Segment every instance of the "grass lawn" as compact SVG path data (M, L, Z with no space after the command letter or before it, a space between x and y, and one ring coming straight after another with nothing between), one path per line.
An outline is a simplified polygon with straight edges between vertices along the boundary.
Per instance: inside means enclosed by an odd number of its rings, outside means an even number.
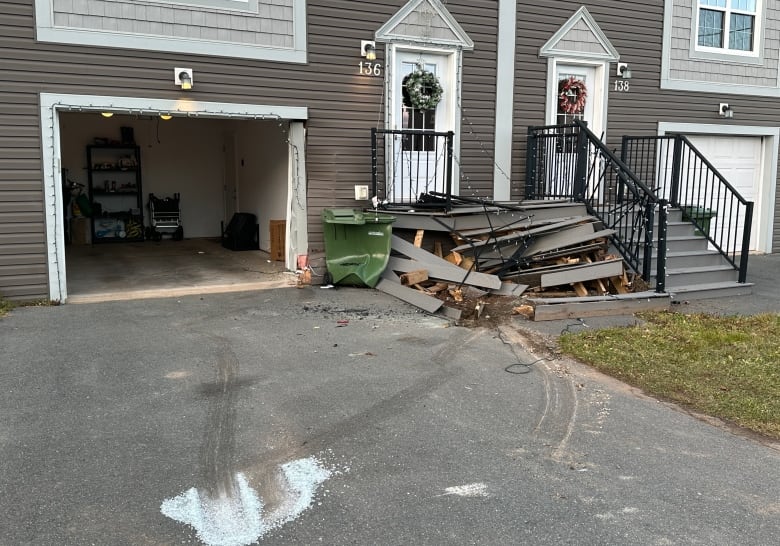
M780 314L767 314L751 316L721 316L660 312L640 314L644 323L636 326L563 334L560 341L563 352L656 397L676 402L702 413L714 416L775 439L780 439Z
M13 305L9 302L1 297L0 298L0 317L2 317L6 315L13 307Z

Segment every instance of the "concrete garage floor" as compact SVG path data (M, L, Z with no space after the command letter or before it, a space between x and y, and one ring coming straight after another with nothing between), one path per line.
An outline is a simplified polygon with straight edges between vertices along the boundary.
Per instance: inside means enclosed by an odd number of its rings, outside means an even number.
M109 301L257 290L295 285L295 274L286 270L283 262L271 261L268 253L263 251L233 251L223 248L218 239L186 239L178 242L165 238L159 242L148 241L135 243L110 243L94 245L70 245L66 250L66 260L68 303L88 303Z

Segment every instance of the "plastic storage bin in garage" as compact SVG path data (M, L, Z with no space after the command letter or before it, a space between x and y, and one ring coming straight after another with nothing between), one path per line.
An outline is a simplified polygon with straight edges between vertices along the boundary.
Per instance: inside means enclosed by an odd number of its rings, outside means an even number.
M376 212L365 212L355 209L325 209L322 214L324 231L326 265L330 282L336 284L375 287L389 260L392 230L392 224L395 220L394 216Z

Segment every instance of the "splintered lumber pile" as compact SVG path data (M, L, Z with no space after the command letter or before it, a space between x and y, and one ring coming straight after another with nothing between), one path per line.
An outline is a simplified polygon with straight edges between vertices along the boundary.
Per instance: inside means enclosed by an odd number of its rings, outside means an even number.
M456 302L463 301L463 290L471 290L471 296L477 289L479 295L485 295L493 291L501 294L519 288L516 284L506 288L501 279L494 275L482 273L471 269L464 269L437 255L421 248L422 237L417 238L414 244L394 234L391 239L391 248L394 254L389 257L388 264L376 288L397 297L430 313L440 311L446 316L457 320L462 314L456 306L445 306L444 295Z
M551 305L554 300L565 304L568 298L577 298L576 304L588 304L591 298L618 298L618 303L599 306L606 312L631 299L631 293L642 289L642 280L628 272L620 256L609 253L610 239L615 232L587 213L582 205L565 201L524 202L513 204L482 203L479 207L472 200L461 203L454 197L451 210L391 210L396 217L391 244L392 253L378 288L432 313L439 312L454 318L460 318L464 290L468 301L487 295L532 296L541 298L539 305ZM584 310L588 305L575 305L576 310ZM532 307L538 304L529 299Z

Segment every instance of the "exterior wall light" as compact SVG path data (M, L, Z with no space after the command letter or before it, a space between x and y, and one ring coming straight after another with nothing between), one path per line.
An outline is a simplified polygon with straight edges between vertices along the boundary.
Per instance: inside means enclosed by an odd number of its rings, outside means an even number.
M361 43L361 56L365 57L368 61L372 61L376 60L376 45L374 41L362 40Z
M171 120L173 116L171 114L167 113L161 113L160 115L159 113L159 118L165 121Z
M617 75L625 80L631 79L632 75L630 67L627 63L617 63Z
M112 112L105 111L100 113L102 114L101 115L106 118L110 118L115 114Z
M188 90L192 88L194 83L193 72L192 68L174 68L174 84L180 86L182 90Z
M728 119L733 118L734 112L732 107L727 103L719 103L719 114L720 116Z

